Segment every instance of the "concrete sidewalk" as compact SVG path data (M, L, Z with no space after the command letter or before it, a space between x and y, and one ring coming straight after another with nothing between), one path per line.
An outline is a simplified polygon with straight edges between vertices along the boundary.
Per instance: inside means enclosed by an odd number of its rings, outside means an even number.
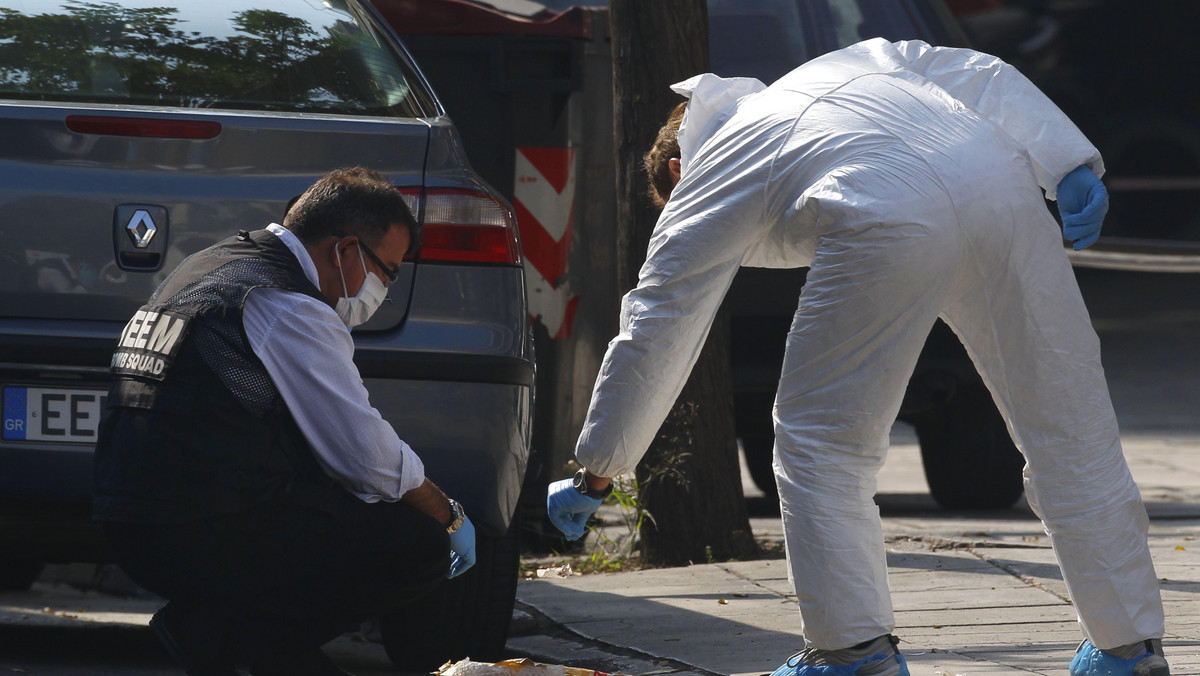
M901 644L914 676L1030 673L1063 676L1081 638L1054 555L1040 524L1026 507L965 517L939 511L928 497L915 444L896 444L880 477L879 501L883 515L892 593ZM509 649L547 661L606 670L621 666L629 673L682 671L709 674L766 674L802 647L797 606L783 559L521 581L517 598L529 611L562 628L558 637L541 634L509 639ZM1200 674L1200 521L1200 438L1125 438L1126 453L1152 519L1151 545L1167 611L1166 653L1174 675ZM777 517L752 520L756 536L782 537L781 522Z
M1064 674L1080 637L1052 551L1037 521L1026 507L967 516L940 511L928 495L916 446L901 437L880 476L879 501L887 540L897 631L914 675ZM796 605L783 560L763 560L520 582L509 654L621 674L766 674L802 646ZM127 598L96 591L95 566L80 565L77 584L42 582L28 592L3 594L0 610L0 671L54 674L137 674L147 676L178 675L145 627L162 600L142 594ZM1151 544L1168 612L1166 648L1174 676L1200 675L1200 540L1200 438L1155 437L1126 437L1126 451L1152 518ZM360 676L396 674L381 646L348 634L325 647L339 665ZM40 636L66 651L88 649L101 657L56 666L36 648L17 651L17 642ZM783 532L778 515L751 519L756 536L781 541ZM73 567L65 567L56 577L70 581Z

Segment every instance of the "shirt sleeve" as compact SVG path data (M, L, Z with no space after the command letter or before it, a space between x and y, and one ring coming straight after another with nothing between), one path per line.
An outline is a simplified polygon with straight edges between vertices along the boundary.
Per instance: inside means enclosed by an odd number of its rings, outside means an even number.
M901 41L893 44L911 70L937 85L957 100L997 124L1026 149L1032 161L1035 174L1048 199L1056 199L1057 184L1069 173L1080 165L1088 165L1099 177L1104 174L1104 166L1099 152L1061 110L1019 71L999 58L968 49L931 46L923 41Z
M354 347L349 331L329 307L305 295L280 289L264 288L250 292L243 310L243 323L252 348L263 363L325 472L365 502L395 501L424 481L423 462L370 404L367 391L352 360Z
M728 144L697 157L684 175L655 228L637 286L622 299L619 334L610 342L596 382L590 406L576 449L576 459L596 475L612 476L632 471L649 446L682 389L703 346L719 306L747 251L763 236L762 197L770 162L770 150L749 148L730 138Z

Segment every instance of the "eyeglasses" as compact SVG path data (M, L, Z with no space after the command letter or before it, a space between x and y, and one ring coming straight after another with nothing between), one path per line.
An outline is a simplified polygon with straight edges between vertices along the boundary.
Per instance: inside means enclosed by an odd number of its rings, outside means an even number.
M383 262L359 236L358 243L362 250L366 252L368 256L384 273L387 279L383 282L385 288L389 287L395 282L398 277L399 271L390 267ZM346 233L331 233L336 237L346 237L353 236Z

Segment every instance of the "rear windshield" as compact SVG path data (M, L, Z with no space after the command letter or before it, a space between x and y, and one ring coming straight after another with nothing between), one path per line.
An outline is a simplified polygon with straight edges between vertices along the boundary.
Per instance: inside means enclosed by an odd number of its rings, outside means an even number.
M209 0L171 3L160 0L84 1L0 0L0 98L110 104L411 117L427 115L432 107L417 78L392 44L353 3L342 0Z
M750 76L769 84L801 64L824 53L875 37L897 40L918 38L937 43L941 35L933 35L913 12L912 3L893 0L708 0L710 35L711 71L723 76Z

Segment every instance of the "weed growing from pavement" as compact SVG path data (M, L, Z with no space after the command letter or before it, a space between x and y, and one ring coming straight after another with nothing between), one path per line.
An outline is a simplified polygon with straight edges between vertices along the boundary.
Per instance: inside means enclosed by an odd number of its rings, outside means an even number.
M638 499L638 483L636 478L620 476L613 478L614 488L599 512L589 520L583 552L576 554L555 554L537 557L521 557L521 577L536 577L538 569L559 568L568 564L572 571L583 574L637 570L646 567L638 550L638 531L647 518L653 523L653 518Z
M637 479L620 476L614 478L614 489L606 500L606 504L617 508L620 521L615 528L598 519L593 519L588 526L591 536L590 554L580 563L581 572L615 572L628 569L632 566L642 567L638 547L640 529L646 520L654 524L654 519L639 499L639 485Z
M639 531L647 520L654 524L654 519L639 499L639 483L635 477L614 476L614 489L599 512L589 522L582 553L554 553L542 556L522 556L520 574L522 578L537 578L539 570L559 569L568 564L573 573L583 574L625 572L655 567L644 561L639 550ZM776 540L757 537L761 559L781 559L785 557L782 543ZM716 563L710 548L706 548L706 561L696 563Z

